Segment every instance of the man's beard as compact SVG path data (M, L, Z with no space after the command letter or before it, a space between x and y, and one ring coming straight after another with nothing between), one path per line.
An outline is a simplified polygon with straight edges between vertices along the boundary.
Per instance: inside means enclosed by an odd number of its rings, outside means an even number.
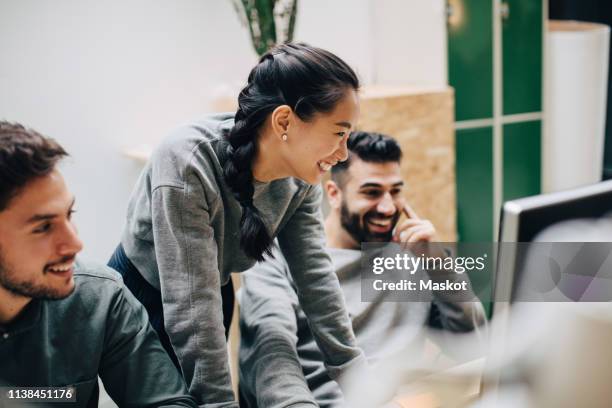
M2 252L0 247L0 286L7 290L16 296L38 299L49 300L57 300L65 298L71 294L74 290L75 286L73 284L69 291L56 288L47 287L42 285L37 285L29 281L19 282L14 278L19 274L5 262L2 256Z
M374 218L381 218L385 219L389 217L375 211L371 211L363 215L362 219L358 213L351 213L347 207L346 202L342 202L341 207L341 214L340 221L342 226L357 243L368 242L391 242L393 235L393 230L401 214L398 210L392 217L390 230L383 233L373 232L368 229L368 220Z

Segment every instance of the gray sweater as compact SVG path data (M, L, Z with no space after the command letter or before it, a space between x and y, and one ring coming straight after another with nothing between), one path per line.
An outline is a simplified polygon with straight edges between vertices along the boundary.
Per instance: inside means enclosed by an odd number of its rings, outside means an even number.
M231 273L243 271L253 266L255 261L247 257L239 247L239 223L243 210L225 183L222 170L223 134L233 126L233 114L218 114L196 123L179 128L158 147L141 175L129 203L127 221L122 240L126 254L150 284L161 290L166 328L191 394L205 407L237 407L231 386L226 343L224 332L220 286L228 282ZM354 336L336 275L324 245L324 234L319 206L321 198L320 186L311 186L292 177L265 183L255 182L254 203L261 213L270 234L277 237L300 295L299 300L319 341L323 346L327 364L333 375L338 375L349 365L364 360L362 352L356 348Z
M242 396L250 408L275 408L305 406L338 407L343 405L343 397L339 385L331 378L323 363L325 352L320 349L324 344L317 341L298 302L297 289L288 272L287 264L280 252L275 252L275 259L261 263L242 275L243 284L239 297L241 307L240 384ZM346 300L358 344L363 349L368 360L373 361L395 354L410 344L416 345L423 342L422 332L425 325L455 332L469 331L485 323L485 314L481 302L455 302L436 294L433 302L390 302L383 291L373 302L361 302L361 251L344 249L328 248Z

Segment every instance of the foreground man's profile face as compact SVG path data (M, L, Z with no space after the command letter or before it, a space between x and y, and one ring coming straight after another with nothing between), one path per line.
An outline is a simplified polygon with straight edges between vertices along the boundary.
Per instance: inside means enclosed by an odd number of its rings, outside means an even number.
M61 299L71 294L74 289L74 281L73 277L75 257L83 247L71 218L73 212L74 198L68 190L60 171L54 170L50 174L32 180L13 197L6 208L0 212L0 290L10 293L15 296L30 298Z

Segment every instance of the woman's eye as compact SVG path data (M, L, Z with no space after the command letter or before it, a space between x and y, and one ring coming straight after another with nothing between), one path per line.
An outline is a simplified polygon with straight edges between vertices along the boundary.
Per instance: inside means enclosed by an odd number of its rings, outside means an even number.
M340 137L344 137L346 133L347 132L339 132L335 134L338 135Z

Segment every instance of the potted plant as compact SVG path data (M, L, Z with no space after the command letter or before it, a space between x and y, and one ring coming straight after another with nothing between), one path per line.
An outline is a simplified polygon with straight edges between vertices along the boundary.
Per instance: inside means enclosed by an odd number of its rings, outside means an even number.
M298 0L232 0L235 8L243 24L247 26L249 30L253 46L257 54L261 56L272 47L278 44L292 41L296 18Z

